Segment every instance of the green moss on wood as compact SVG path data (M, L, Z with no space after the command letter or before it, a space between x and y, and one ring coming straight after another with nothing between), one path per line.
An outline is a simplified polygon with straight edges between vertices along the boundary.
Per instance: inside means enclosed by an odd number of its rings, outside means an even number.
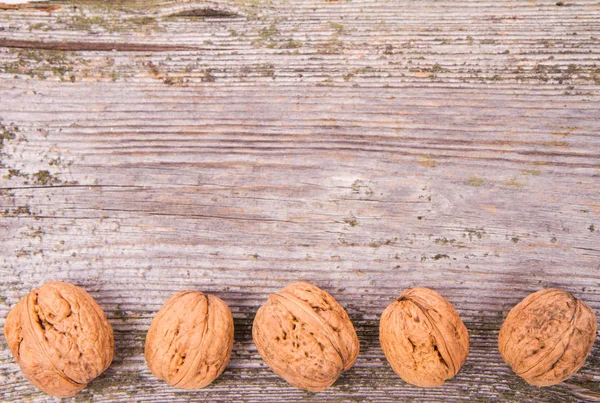
M48 171L46 170L40 170L32 175L31 178L32 179L34 184L45 186L50 185L61 182Z
M358 221L354 218L350 218L352 219L345 219L344 222L352 227L355 227L359 225Z
M473 176L467 180L467 184L474 187L479 187L483 185L485 181L481 178L480 178Z
M16 138L19 131L18 127L17 127L13 124L3 124L2 120L0 118L0 150L2 150L4 145L4 141L7 140L12 140Z

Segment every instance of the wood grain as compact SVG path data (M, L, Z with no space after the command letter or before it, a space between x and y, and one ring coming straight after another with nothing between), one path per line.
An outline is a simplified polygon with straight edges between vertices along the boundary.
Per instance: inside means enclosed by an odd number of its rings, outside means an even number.
M0 241L0 325L13 304L34 287L55 278L81 285L98 300L115 329L116 357L110 369L71 401L116 402L227 402L419 402L444 401L563 402L600 401L600 351L597 346L578 375L554 388L530 388L501 361L496 344L499 327L509 308L532 291L548 286L566 289L600 310L600 4L596 1L398 1L234 0L226 2L56 1L0 11ZM357 364L330 389L317 395L291 388L264 365L251 341L251 319L269 294L296 280L308 280L330 292L349 311L362 344ZM229 303L235 318L236 338L231 362L222 377L204 391L175 391L152 377L143 360L143 338L154 314L172 293L189 288L215 294ZM422 390L403 383L388 366L378 343L378 317L386 306L407 287L433 287L454 304L471 334L471 353L459 375L441 388ZM0 401L53 401L25 382L0 336Z

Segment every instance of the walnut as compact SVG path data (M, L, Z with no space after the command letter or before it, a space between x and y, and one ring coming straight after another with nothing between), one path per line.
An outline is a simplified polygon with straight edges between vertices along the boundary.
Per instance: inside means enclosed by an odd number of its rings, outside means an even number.
M63 397L73 396L110 366L114 353L113 331L102 310L90 295L83 289L74 285L62 282L50 282L32 291L18 302L10 311L5 321L5 335L12 353L26 378L36 386L52 396Z
M396 373L406 382L421 387L431 387L443 385L446 380L452 378L459 370L466 360L469 350L469 335L467 329L452 305L437 292L427 288L413 288L405 291L391 304L384 311L380 320L380 343L388 361Z
M215 380L223 372L229 361L233 345L234 335L234 324L231 312L227 304L218 297L195 291L181 291L170 297L156 315L152 322L146 337L145 356L149 369L158 378L164 380L173 387L190 390L204 388Z
M275 294L270 295L267 303L258 310L253 325L253 339L259 353L272 370L295 387L315 391L321 391L332 385L342 373L352 367L359 352L359 342L354 328L346 312L330 294L315 286L305 282L299 282L286 287Z
M504 361L511 366L513 371L531 385L546 386L557 384L570 377L583 365L587 356L591 351L596 336L597 322L594 312L585 302L578 300L570 293L556 289L543 289L528 296L510 310L500 330L498 342L499 350Z

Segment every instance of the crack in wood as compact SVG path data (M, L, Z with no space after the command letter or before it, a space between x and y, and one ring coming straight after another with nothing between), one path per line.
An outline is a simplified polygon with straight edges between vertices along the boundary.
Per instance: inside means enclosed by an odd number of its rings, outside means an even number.
M46 12L50 12L62 9L63 8L61 5L41 4L32 3L14 4L9 4L0 2L0 10L30 10Z
M177 45L134 43L94 42L69 42L65 41L55 42L49 42L26 40L22 40L0 39L0 47L26 49L58 50L65 51L105 51L110 52L114 51L131 52L163 52L172 51L199 50L200 48L191 46Z
M206 18L225 19L229 19L242 18L242 16L238 13L222 9L206 7L207 8L202 8L187 10L175 13L169 15L169 17L191 17Z

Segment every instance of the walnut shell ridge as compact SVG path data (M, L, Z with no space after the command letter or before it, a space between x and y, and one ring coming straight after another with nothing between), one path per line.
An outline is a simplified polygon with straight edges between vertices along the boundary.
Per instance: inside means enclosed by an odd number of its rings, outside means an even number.
M359 352L359 341L354 328L346 312L328 292L306 282L299 282L284 288L277 293L269 296L267 303L258 310L253 325L253 340L262 358L273 371L295 387L315 391L321 391L332 385L342 373L352 367Z
M577 299L570 293L556 289L544 289L529 295L510 310L502 326L499 334L498 345L501 356L514 372L531 385L540 386L549 386L562 382L578 371L591 351L596 336L597 322L594 312L586 303Z
M20 300L11 310L6 319L4 332L11 352L26 378L37 387L51 395L59 397L71 397L87 386L87 384L108 368L112 361L114 353L113 331L102 310L95 301L85 290L72 284L61 282L49 282L32 291Z
M469 350L469 335L467 329L453 306L437 292L427 288L413 288L405 291L391 304L384 311L380 320L380 343L388 361L396 373L406 382L421 387L433 387L443 385L445 381L455 376L466 360Z
M152 322L146 337L145 356L148 367L157 378L164 380L172 387L190 390L204 388L220 376L229 362L234 340L234 321L228 305L218 297L195 291L181 291L170 297L156 315Z

